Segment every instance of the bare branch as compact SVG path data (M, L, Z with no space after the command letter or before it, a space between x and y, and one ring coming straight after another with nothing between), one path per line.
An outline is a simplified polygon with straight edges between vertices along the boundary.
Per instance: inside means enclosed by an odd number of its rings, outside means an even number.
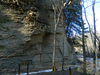
M86 9L91 6L92 6L92 4L86 7L84 8ZM94 3L100 3L100 1L96 2Z

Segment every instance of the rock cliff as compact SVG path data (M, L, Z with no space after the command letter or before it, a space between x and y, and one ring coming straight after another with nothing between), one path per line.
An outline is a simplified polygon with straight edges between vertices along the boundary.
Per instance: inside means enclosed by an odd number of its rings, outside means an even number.
M52 65L52 61L53 45L54 27L54 11L51 4L48 1L50 0L20 0L19 3L21 5L17 5L19 4L15 2L16 3L12 2L15 0L5 0L5 2L1 3L0 6L0 16L2 16L2 20L0 17L0 67L1 69L6 68L18 68L18 64L20 63L24 63L29 62L31 68L32 67L51 67ZM63 43L63 35L64 29L62 23L61 16L60 19L59 24L57 28L56 41L56 54L55 58L56 66L61 66L62 62ZM65 54L64 52L65 62L64 60L65 65L68 64L72 64L76 63L77 59L75 55L74 49L70 46L66 39L67 39L65 35L64 36L64 48ZM64 0L55 0L57 4L58 4L62 3L59 1L66 1ZM60 4L59 6L61 6ZM7 2L8 1L10 2Z

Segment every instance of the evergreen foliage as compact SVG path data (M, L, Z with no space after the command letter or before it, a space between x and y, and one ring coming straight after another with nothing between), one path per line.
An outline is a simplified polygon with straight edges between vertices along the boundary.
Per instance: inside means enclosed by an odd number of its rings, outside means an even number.
M65 29L67 37L69 37L73 36L74 32L74 31L80 34L81 34L82 25L81 22L81 11L80 0L76 0L75 2L75 0L71 0L72 3L70 5L66 6L66 8L64 12L65 12L66 18L66 28Z

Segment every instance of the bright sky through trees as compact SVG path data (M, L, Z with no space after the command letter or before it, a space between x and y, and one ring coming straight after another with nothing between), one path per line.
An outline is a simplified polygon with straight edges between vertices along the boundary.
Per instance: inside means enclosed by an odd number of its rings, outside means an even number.
M88 20L91 26L92 29L93 27L93 18L92 5L92 0L84 0L85 5L84 5L86 9L86 12ZM99 32L100 34L100 0L96 0L95 9L96 22L96 26L97 32ZM85 20L85 17L83 12L83 16L84 20ZM86 24L87 27L87 22L85 21L85 22Z

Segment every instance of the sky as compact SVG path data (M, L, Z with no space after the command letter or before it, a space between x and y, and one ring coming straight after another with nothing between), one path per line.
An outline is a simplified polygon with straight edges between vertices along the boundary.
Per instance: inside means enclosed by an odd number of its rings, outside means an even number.
M96 28L97 32L99 32L100 34L100 0L96 0L95 9L95 14L96 24ZM86 12L88 20L91 26L92 29L93 27L93 17L92 6L91 6L86 9L87 14ZM84 4L86 4L84 6L86 7L92 4L92 0L84 0ZM85 17L83 12L83 19L85 20ZM86 25L87 26L88 26L86 21L85 21Z

